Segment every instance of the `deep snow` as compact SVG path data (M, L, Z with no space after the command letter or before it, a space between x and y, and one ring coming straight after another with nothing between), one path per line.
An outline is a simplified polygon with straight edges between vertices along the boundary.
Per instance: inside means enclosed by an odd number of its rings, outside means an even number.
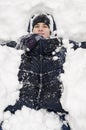
M0 41L5 40L15 40L19 43L19 38L24 35L27 34L28 20L31 14L37 11L38 10L51 12L54 16L56 21L58 37L60 37L60 36L64 38L64 45L68 48L66 60L64 67L65 73L61 75L61 79L63 80L64 88L63 95L61 101L65 109L69 111L69 117L67 117L73 130L85 130L86 128L86 111L85 113L86 107L86 98L85 94L86 86L86 50L80 48L75 51L69 47L68 43L68 39L70 39L75 40L79 42L82 41L86 41L86 0L58 0L52 1L54 0L48 0L44 2L42 1L44 0L32 0L34 1L26 0L16 0L18 1L12 0L0 0ZM11 48L4 46L5 47L0 46L0 121L4 120L3 126L3 130L20 130L18 129L25 130L60 130L61 122L59 122L58 117L53 112L51 113L46 112L46 110L41 110L37 111L29 109L24 106L21 111L17 111L15 115L11 115L9 112L3 113L4 108L9 104L15 104L15 103L19 96L19 89L21 86L18 81L17 75L18 71L18 68L20 64L21 57L20 57L23 52L23 51ZM46 5L46 10L45 8Z

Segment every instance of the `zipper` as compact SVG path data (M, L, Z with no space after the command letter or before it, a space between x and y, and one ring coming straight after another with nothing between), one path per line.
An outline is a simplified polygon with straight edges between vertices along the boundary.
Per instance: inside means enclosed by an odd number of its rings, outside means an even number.
M40 79L39 90L37 98L37 104L36 109L40 108L39 107L39 102L40 98L43 85L43 81L42 83L43 79L43 73L42 75L43 69L43 58L42 51L43 47L42 49L42 44L41 39L39 43L40 55L40 59L39 57L40 63Z

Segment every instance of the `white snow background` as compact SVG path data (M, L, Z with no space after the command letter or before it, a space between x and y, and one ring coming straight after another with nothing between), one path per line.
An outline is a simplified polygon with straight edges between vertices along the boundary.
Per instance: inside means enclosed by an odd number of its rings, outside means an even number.
M42 0L16 0L18 1L12 0L0 0L0 41L5 40L14 40L18 42L19 38L27 33L28 22L30 15L38 9L38 10L45 11L47 7L47 11L52 12L53 16L54 15L57 26L58 30L57 28L58 37L63 37L65 46L68 48L66 60L64 67L65 73L61 75L62 80L64 85L64 89L63 94L61 101L63 105L64 108L69 111L69 117L67 117L71 126L72 130L86 130L86 50L81 48L80 48L75 51L69 47L68 43L68 39L71 39L79 42L84 41L86 41L86 0L46 0L48 1ZM14 114L16 115L11 115L10 112L3 113L3 110L10 104L14 105L16 101L19 97L19 89L21 86L18 81L18 76L17 78L19 64L20 66L21 55L23 51L18 50L4 46L4 47L0 46L0 123L3 119L4 120L3 125L3 130L60 130L61 122L59 122L58 117L53 112L51 113L46 112L46 110L42 110L36 111L31 109L24 106L21 111L19 110Z

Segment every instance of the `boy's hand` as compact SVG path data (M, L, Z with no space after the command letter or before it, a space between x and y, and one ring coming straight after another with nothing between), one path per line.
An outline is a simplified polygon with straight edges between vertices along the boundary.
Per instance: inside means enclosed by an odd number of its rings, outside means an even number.
M32 49L35 47L36 47L37 43L40 39L45 39L40 35L36 34L32 34L31 36L25 39L24 38L24 42L23 40L24 44L26 47L27 48L31 50Z

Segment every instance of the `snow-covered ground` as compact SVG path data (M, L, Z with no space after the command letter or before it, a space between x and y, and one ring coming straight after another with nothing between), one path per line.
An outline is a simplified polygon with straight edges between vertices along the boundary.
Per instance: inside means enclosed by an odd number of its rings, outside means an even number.
M70 0L72 1L66 0L46 0L48 1L40 0L32 0L34 1L26 0L16 0L18 1L12 0L0 0L0 39L3 40L13 40L18 41L19 38L24 35L27 34L28 20L31 14L32 13L33 13L37 10L52 12L55 18L58 30L57 31L59 37L63 37L64 39L64 44L66 43L67 48L68 48L66 60L64 67L65 73L61 75L61 77L63 81L64 86L64 90L63 95L61 101L65 109L69 111L69 117L67 117L73 130L85 130L86 128L86 111L85 113L86 107L86 98L85 94L86 88L86 50L80 48L75 51L68 46L67 43L68 39L70 39L75 40L79 42L82 41L86 41L86 0ZM15 104L15 103L19 96L19 91L18 91L21 86L18 81L17 75L18 71L18 68L20 64L21 55L23 51L18 50L4 46L4 47L0 46L0 121L4 120L3 126L3 130L56 130L60 130L61 122L59 122L58 117L53 112L51 113L46 112L46 110L41 110L37 111L29 109L24 106L21 111L18 110L15 115L11 115L9 112L3 113L4 108L10 104ZM46 5L46 10L45 8Z

